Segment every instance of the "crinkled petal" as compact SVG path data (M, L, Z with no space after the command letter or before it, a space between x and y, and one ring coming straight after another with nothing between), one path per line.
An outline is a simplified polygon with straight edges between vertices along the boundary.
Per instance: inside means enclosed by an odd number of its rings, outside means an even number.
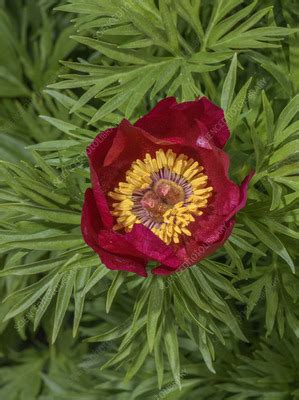
M107 231L103 230L103 223L100 216L92 189L87 189L84 202L82 213L81 228L83 237L85 241L100 257L102 262L109 268L115 270L125 270L136 273L143 276L146 276L146 269L147 259L125 240L123 236L112 231L113 230Z
M188 268L197 263L201 260L205 258L214 253L217 249L221 247L230 235L232 231L235 222L232 218L226 225L226 229L222 233L221 237L216 242L208 244L203 242L200 243L193 239L189 241L186 249L187 251L187 257L180 265L176 270L174 270L165 265L157 266L152 272L157 275L165 275L175 273L181 273L184 269Z
M148 260L149 259L136 249L135 245L127 241L125 235L115 232L111 230L107 231L103 230L98 233L98 241L102 250L103 250L108 254L114 254L113 260L118 259L118 265L122 265L125 267L123 269L131 272L135 272L141 275L146 276L146 265ZM102 260L107 267L111 269L119 269L113 267L113 262L109 258L106 262ZM136 272L136 267L139 270ZM134 267L134 270L131 269Z
M176 268L180 265L181 261L175 253L172 247L167 245L156 235L148 228L141 224L137 224L133 227L132 231L126 234L125 237L128 242L135 246L136 250L137 250L150 260L158 261L166 265L171 268Z
M103 264L108 268L112 270L118 270L130 272L135 273L140 276L147 277L146 267L147 261L140 259L136 257L126 256L122 256L118 254L113 254L101 249L98 254Z
M223 110L211 102L205 97L193 101L181 103L177 103L175 97L170 97L159 102L154 109L137 121L135 125L143 129L156 137L164 138L171 137L181 137L185 139L185 143L192 143L193 145L201 140L209 141L218 147L222 148L226 143L230 135L224 116Z

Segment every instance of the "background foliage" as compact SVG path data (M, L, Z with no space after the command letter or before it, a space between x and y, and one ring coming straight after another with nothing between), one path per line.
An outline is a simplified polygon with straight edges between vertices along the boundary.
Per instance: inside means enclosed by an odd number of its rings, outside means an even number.
M299 5L297 1L187 0L0 0L0 215L0 288L3 301L0 305L0 398L9 400L188 399L299 399L298 247L299 131L299 50L298 31ZM222 249L196 266L169 278L155 277L143 278L106 269L82 240L79 226L84 191L90 184L85 149L99 131L119 123L124 117L134 121L169 94L184 102L204 94L223 108L232 134L226 149L231 157L231 177L239 183L250 169L257 171L250 186L248 205L239 214L234 232Z

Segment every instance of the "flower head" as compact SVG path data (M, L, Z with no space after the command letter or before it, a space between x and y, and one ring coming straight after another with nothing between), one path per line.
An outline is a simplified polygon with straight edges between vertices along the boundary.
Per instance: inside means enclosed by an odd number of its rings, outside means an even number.
M154 260L160 264L152 271L157 274L170 274L184 266L189 266L212 253L221 246L230 234L234 224L234 215L246 203L246 191L250 176L246 178L240 188L228 178L229 158L222 148L229 137L229 132L223 116L223 111L205 98L191 102L177 104L173 97L163 100L148 114L132 125L125 119L118 127L99 134L87 151L90 161L92 188L86 192L82 216L82 233L87 244L97 252L106 266L112 269L130 271L145 276L147 261Z

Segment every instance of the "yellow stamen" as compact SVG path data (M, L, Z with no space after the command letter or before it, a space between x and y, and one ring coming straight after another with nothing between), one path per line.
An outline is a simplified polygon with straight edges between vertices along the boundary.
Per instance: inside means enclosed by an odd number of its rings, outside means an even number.
M113 192L109 192L108 195L117 202L112 203L113 210L112 215L116 216L117 222L112 229L117 230L124 229L127 233L132 229L135 224L143 223L135 213L134 208L136 205L132 197L138 193L148 193L154 206L146 211L150 213L144 215L151 216L155 224L150 230L167 244L175 243L179 243L181 235L192 236L192 231L186 227L191 223L195 221L195 218L203 214L202 209L206 207L213 190L212 186L207 186L208 177L203 172L203 167L196 161L183 154L177 155L169 148L166 153L160 148L156 153L156 157L152 158L150 154L146 154L145 159L143 160L138 159L132 163L131 167L126 174L125 182L120 182ZM177 183L166 178L162 178L157 182L153 182L152 174L157 173L162 170L165 170L174 173L178 176L178 180L182 178L189 189L188 196L185 193L184 188ZM159 222L154 218L158 218Z

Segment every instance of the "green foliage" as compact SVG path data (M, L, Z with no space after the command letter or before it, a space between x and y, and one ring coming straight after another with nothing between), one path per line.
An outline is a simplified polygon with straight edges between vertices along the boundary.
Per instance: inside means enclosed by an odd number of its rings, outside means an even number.
M45 360L44 354L33 350L26 350L21 353L21 355L12 354L11 359L15 361L17 365L9 365L6 367L1 368L0 377L0 382L1 386L0 391L1 397L9 400L22 399L34 400L40 392L42 382L40 374L42 370Z
M53 15L52 8L58 3L54 1L38 1L32 0L24 2L20 0L12 0L5 3L6 7L0 7L0 51L0 136L2 145L0 151L0 158L8 161L17 162L21 160L32 160L24 148L33 141L41 142L59 137L59 134L46 123L36 118L37 115L49 115L53 113L68 122L69 116L60 107L60 113L57 109L57 103L48 97L44 95L43 91L47 85L55 82L59 74L63 73L63 67L58 63L62 59L67 59L77 45L67 38L75 29L69 25L68 20L64 15Z
M204 93L213 97L217 90L208 72L215 71L224 66L223 62L231 57L235 51L242 53L251 49L280 47L276 42L288 35L294 33L296 29L267 26L255 27L262 21L269 19L272 8L268 7L255 12L257 1L244 8L243 1L216 1L208 17L204 5L197 1L159 1L159 7L152 1L146 2L122 0L102 1L97 0L86 2L79 0L69 0L69 4L57 9L80 14L75 20L79 35L72 37L76 41L95 50L94 63L64 63L70 68L81 73L65 75L66 80L50 86L55 89L80 88L89 88L75 105L73 111L84 105L92 98L97 98L102 106L93 115L90 123L96 122L119 108L127 119L134 117L134 111L140 116L139 104L148 93L151 101L157 94L161 97L175 95L181 100L189 100ZM204 25L195 13L205 15ZM97 65L97 60L102 55L102 65ZM188 40L184 39L188 32Z
M298 372L299 346L298 277L298 127L299 96L298 91L299 52L297 29L299 10L297 1L187 0L92 0L44 1L0 0L0 171L0 290L3 301L0 305L0 398L14 400L111 399L115 400L138 399L299 399ZM226 147L231 159L230 176L239 183L252 168L256 172L249 187L247 206L238 215L233 233L223 247L196 266L168 278L150 275L147 279L130 274L108 270L84 243L79 229L84 192L91 184L85 149L98 132L117 124L125 117L133 121L150 109L159 99L174 94L180 102L205 95L224 109L232 135Z

